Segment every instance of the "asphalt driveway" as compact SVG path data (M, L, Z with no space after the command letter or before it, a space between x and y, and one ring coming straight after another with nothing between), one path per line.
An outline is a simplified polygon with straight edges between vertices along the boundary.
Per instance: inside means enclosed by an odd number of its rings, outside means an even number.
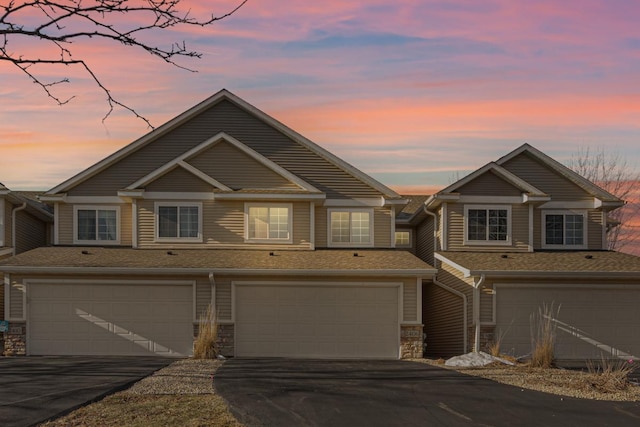
M144 357L17 357L15 358L0 358L0 425L4 427L30 426L58 416L124 388L136 381L175 361L175 359Z
M495 426L640 426L640 402L606 402L576 399L527 390L415 362L401 361L334 361L267 359L256 360L234 359L228 361L217 371L214 382L217 392L227 400L234 415L248 427L259 426L406 426L410 425L441 426L467 426L472 425Z

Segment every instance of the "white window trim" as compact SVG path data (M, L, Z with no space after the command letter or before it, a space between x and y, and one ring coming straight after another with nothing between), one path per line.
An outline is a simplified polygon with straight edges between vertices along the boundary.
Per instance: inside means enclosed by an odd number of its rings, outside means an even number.
M244 208L244 239L245 243L283 244L293 244L293 203L269 203L251 202L249 203L245 203ZM262 239L249 237L249 211L251 207L268 208L287 208L288 212L288 232L289 238L287 239L270 238Z
M463 244L470 246L512 246L512 205L476 205L472 204L470 205L465 205L464 208L463 235ZM468 210L507 210L507 240L468 240Z
M409 229L396 229L394 232L394 246L398 248L411 248L413 245L413 230ZM397 244L396 242L396 238L395 234L400 232L405 232L409 233L409 243L405 245L403 244Z
M173 242L177 243L186 242L203 242L203 208L201 202L185 202L163 201L163 202L154 202L154 238L156 242ZM194 206L198 208L198 230L197 237L159 237L159 216L158 211L160 207L192 207Z
M121 211L120 206L102 205L73 205L73 243L81 245L96 245L100 246L113 245L120 245L121 237ZM111 210L116 212L116 240L78 240L78 210L93 210L97 211L102 210L104 211Z
M327 241L328 247L374 247L374 208L327 208ZM337 242L332 242L331 225L331 216L332 212L346 212L350 213L359 212L369 212L369 222L370 242L368 243ZM350 228L351 226L351 220L350 223Z
M577 210L566 209L562 210L541 210L541 247L544 249L574 249L576 250L587 249L588 245L588 233L587 229L588 225L588 212L585 210ZM563 244L559 245L555 244L546 244L546 215L581 215L583 218L583 245L571 245ZM566 230L563 230L563 235L566 239ZM565 225L564 220L563 222L563 228Z

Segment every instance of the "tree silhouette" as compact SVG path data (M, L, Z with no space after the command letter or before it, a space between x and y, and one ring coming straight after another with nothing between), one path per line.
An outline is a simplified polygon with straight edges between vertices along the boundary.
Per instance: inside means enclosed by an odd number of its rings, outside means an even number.
M80 67L105 94L108 108L103 121L109 117L116 107L124 108L151 127L151 123L133 108L119 101L103 83L83 56L74 55L74 42L82 40L107 40L123 46L137 48L162 60L169 64L190 71L194 71L177 64L176 59L181 57L200 58L202 54L187 48L185 42L175 42L168 46L160 46L149 42L141 36L157 34L157 30L164 31L178 27L188 26L205 27L230 16L243 6L248 0L243 0L231 10L221 15L212 15L202 18L192 17L189 10L183 11L184 0L33 0L19 1L11 0L6 4L0 4L0 60L13 64L31 80L42 88L48 97L60 105L68 103L74 96L66 98L56 94L56 85L71 83L68 77L54 78L50 80L34 66L42 64L64 67ZM25 41L35 48L26 53Z

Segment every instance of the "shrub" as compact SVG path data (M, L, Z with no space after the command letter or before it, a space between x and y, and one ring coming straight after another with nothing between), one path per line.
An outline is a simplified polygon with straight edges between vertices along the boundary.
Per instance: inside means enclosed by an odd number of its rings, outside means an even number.
M626 390L629 385L629 376L636 368L632 360L612 359L606 359L603 355L599 363L592 360L587 361L587 368L589 373L588 382L589 387L594 388L600 392L609 393Z
M530 320L532 347L530 366L535 367L548 368L553 366L554 358L554 350L556 339L556 330L557 326L554 320L558 316L560 309L560 305L555 309L553 301L550 305L544 304L539 308L537 313L531 314Z
M218 334L217 314L214 308L210 304L205 312L206 313L200 315L199 322L199 328L197 336L194 343L194 359L212 359L216 358L218 352L216 346Z

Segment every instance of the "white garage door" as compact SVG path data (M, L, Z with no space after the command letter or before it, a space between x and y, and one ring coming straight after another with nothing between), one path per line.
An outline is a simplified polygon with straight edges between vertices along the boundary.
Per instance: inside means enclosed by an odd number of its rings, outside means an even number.
M34 355L152 355L176 357L190 355L192 351L193 335L193 320L192 287L188 285L158 284L138 284L134 282L118 284L92 284L80 283L28 284L29 305L28 338L28 353Z
M531 352L530 329L530 314L536 312L543 303L561 305L556 319L557 333L556 358L562 360L574 360L599 359L603 356L608 357L640 357L640 288L619 286L581 287L546 286L531 287L499 286L496 292L496 305L497 329L507 332L503 339L502 351L513 351L515 355L525 355Z
M398 286L338 286L329 284L313 285L235 285L235 301L236 355L240 357L350 358L399 358L399 331Z

